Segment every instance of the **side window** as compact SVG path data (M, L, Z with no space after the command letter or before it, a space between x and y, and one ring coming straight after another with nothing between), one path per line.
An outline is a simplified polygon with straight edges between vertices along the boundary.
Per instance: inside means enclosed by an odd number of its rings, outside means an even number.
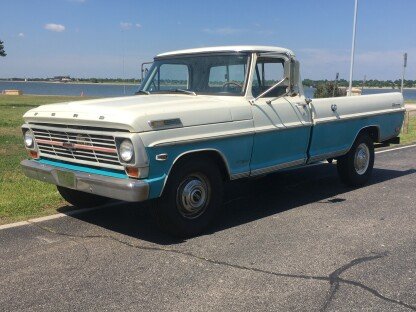
M279 81L284 77L284 62L282 59L272 58L260 58L257 60L252 86L252 92L253 96L257 96L275 84ZM285 86L280 86L271 91L266 97L275 97L283 94L287 91Z
M177 89L187 89L189 86L189 71L188 66L181 64L162 64L159 68L152 80L149 91L159 91Z
M234 65L228 65L214 66L210 68L208 83L208 88L220 88L224 89L224 91L232 93L238 93L242 92L242 88L244 83L246 66L245 64L238 64Z

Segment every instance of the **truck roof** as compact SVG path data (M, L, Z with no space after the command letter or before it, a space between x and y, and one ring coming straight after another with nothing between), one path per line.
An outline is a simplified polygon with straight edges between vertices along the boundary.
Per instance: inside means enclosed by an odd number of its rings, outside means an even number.
M294 53L290 50L285 48L280 47L268 46L240 45L242 46L223 46L209 47L189 49L179 50L158 54L156 57L161 57L179 55L192 54L199 53L222 52L272 52L288 54L294 57Z

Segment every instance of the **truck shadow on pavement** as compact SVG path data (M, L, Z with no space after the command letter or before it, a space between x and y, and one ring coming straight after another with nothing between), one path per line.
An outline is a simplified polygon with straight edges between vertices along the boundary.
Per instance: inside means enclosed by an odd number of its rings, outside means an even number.
M312 203L317 202L327 205L335 205L346 200L342 195L354 189L344 186L338 179L335 165L327 164L322 164L305 168L276 173L263 177L232 182L227 184L222 208L213 224L207 232L201 235L210 234L240 225ZM174 245L184 241L176 239L164 234L158 230L157 225L152 217L149 205L145 203L122 203L102 208L85 213L73 215L71 217L106 229L111 231L161 245ZM373 175L366 187L415 173L415 169L402 171L374 168Z

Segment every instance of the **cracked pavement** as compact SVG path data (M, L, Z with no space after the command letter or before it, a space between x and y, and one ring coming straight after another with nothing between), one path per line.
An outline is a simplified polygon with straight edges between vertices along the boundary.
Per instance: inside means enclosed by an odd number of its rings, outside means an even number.
M339 182L334 165L325 164L288 172L283 172L258 179L234 182L228 185L223 208L214 226L205 235L182 241L174 240L158 232L147 205L120 204L76 215L8 229L0 230L0 311L111 311L115 310L132 311L416 311L416 147L376 155L376 161L371 184L359 189L347 188Z

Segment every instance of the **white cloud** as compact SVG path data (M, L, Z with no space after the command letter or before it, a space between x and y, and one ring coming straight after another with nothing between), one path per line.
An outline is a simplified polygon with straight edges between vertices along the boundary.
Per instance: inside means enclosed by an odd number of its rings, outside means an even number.
M129 30L133 28L133 26L137 28L141 28L143 26L139 23L136 23L134 24L130 22L120 22L120 28L123 30Z
M25 36L24 33L20 32L18 35L18 37L24 37Z
M44 29L56 32L62 32L66 29L64 25L59 24L49 23L44 25Z
M128 22L120 22L120 25L121 29L126 30L127 30L131 29L132 25L132 23Z
M232 35L240 33L244 30L242 29L227 27L223 27L221 28L207 28L203 29L203 31L209 34L226 35Z

